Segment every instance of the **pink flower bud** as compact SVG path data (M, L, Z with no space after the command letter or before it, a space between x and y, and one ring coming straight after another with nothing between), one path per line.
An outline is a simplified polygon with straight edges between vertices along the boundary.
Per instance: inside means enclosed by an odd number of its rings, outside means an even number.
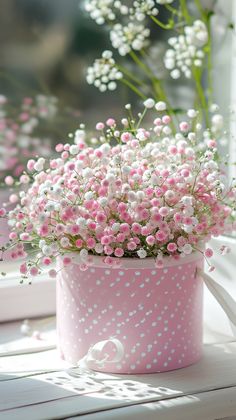
M6 214L6 209L2 208L0 208L0 217L4 217Z
M100 130L99 131L104 129L105 126L104 123L100 122L99 121L96 125L96 130Z
M30 159L27 163L27 168L29 171L33 171L34 169L35 161L32 159Z
M113 118L109 118L106 122L107 126L112 127L116 124L116 122Z
M63 144L59 143L60 144L57 144L55 148L56 152L60 153L61 152L65 149L64 148Z
M179 125L180 131L185 132L187 132L189 129L189 124L186 122L181 122Z
M210 248L206 248L205 253L204 253L207 258L211 258L213 255L213 250Z

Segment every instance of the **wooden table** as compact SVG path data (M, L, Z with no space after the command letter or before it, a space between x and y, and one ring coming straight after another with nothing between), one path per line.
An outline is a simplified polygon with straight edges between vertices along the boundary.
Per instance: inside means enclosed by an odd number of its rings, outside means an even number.
M99 420L147 420L151 419L180 420L229 420L236 419L236 341L225 339L218 342L204 345L204 356L200 362L187 368L171 372L136 376L132 375L115 375L81 371L77 369L71 369L65 362L61 361L55 347L55 340L54 319L47 321L42 333L42 340L37 340L27 337L22 337L20 330L20 323L1 324L0 332L0 420L39 420L62 419Z

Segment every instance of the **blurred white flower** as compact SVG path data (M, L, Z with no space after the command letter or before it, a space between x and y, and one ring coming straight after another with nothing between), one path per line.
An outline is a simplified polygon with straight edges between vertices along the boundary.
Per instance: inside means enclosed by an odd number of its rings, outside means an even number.
M189 45L193 45L197 47L203 47L208 41L208 32L205 23L200 20L195 20L192 26L186 26L184 30L186 35L186 41Z
M208 34L206 26L203 21L197 20L190 26L186 26L184 29L184 34L174 37L169 38L168 43L173 48L167 49L164 59L164 63L166 68L172 72L170 74L173 79L178 79L181 75L182 72L186 78L191 78L191 70L192 66L201 67L204 56L204 52L201 48L208 42Z
M115 15L113 9L113 0L87 0L85 4L85 9L90 15L92 19L96 21L96 23L100 25L104 24L106 20L112 21L115 19Z
M119 23L115 24L110 33L110 37L112 45L114 48L118 49L120 55L123 56L127 55L132 49L138 51L145 47L147 43L147 39L150 34L150 30L142 24L135 23L130 21L125 27Z
M117 85L116 81L122 79L123 75L122 72L117 69L113 55L111 51L106 50L103 53L101 58L95 60L94 64L87 69L87 83L96 87L102 92L109 90L111 91L116 89Z
M130 14L134 16L137 21L143 21L146 17L148 15L157 16L159 12L156 6L156 2L153 0L137 0L133 2L133 7L129 9Z

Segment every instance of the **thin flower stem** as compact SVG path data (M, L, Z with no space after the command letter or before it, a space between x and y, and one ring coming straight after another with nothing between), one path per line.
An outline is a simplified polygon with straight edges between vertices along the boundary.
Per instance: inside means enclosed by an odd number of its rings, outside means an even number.
M207 27L208 33L208 42L206 46L207 58L207 77L208 87L209 103L213 103L213 96L212 98L213 92L212 69L212 56L211 27L211 20L210 22L211 15L206 12L202 6L200 0L194 0L197 8L200 14L202 19L205 23Z
M162 100L166 102L168 105L168 100L165 93L164 89L162 88L160 80L156 78L152 72L146 64L142 61L140 59L134 51L131 51L130 54L131 57L136 64L141 68L142 68L146 75L148 76L152 83L154 91L158 96L158 98L155 94L155 99L158 100ZM144 51L142 51L143 56L144 55ZM167 106L170 108L171 108L169 105Z
M174 15L178 15L180 14L179 10L175 9L175 8L168 4L166 4L164 5L166 9L172 13Z
M146 73L149 77L152 83L153 88L153 92L152 93L155 100L160 101L158 100L163 100L167 105L169 112L173 119L175 117L175 113L170 103L160 80L157 78L155 76L151 71L148 66L143 63L135 54L137 62L136 60L135 62L143 68L142 64L143 65L145 66ZM141 53L143 56L147 55L145 51L141 49ZM175 129L173 122L171 123L172 129Z
M131 72L126 68L120 65L116 65L116 66L118 69L119 70L135 82L141 86L143 86L144 83L135 76L134 76L132 72Z
M200 14L205 16L204 10L202 6L200 1L198 0L194 0L195 2L195 4Z
M206 100L205 93L202 87L201 80L201 73L198 71L193 66L192 71L196 86L197 93L200 101L201 106L205 115L205 119L207 127L209 127L210 124L208 112L208 105Z
M139 128L142 121L145 116L146 112L147 112L147 108L145 107L143 112L141 116L140 117L139 121L138 121L136 129L138 129Z
M161 26L161 28L166 30L173 29L174 25L174 21L170 23L166 24L162 23L160 20L153 16L150 16L154 23L155 22L160 28Z
M211 35L211 30L210 19L208 19L207 25L209 37L208 36L207 53L207 72L208 90L208 101L211 105L213 101L213 89L212 70L212 54Z
M180 0L180 5L183 17L184 17L187 23L191 23L192 20L190 15L189 14L187 6L187 4L186 0Z
M143 70L150 79L152 80L154 79L154 75L153 74L147 65L140 60L136 53L132 50L130 51L130 55L133 60L139 67L143 69Z
M158 79L156 79L152 72L146 64L141 60L140 59L134 51L132 51L131 50L130 55L133 60L145 73L151 81L155 92L158 94L159 98L154 98L157 99L164 99L165 94L164 93L160 85L160 83ZM144 54L144 52L141 53Z
M122 80L121 78L121 82L125 84L126 85L140 97L144 100L148 98L132 83L128 80L123 78Z

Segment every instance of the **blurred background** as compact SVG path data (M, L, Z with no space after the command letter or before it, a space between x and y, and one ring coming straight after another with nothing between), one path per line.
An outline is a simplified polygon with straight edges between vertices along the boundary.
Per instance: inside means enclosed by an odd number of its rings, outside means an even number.
M57 97L61 106L65 106L79 111L82 120L95 121L105 115L120 112L121 105L132 99L127 89L123 86L114 92L101 95L98 90L86 83L86 68L93 63L95 58L99 58L103 50L111 48L109 36L103 26L98 26L83 9L83 0L1 0L0 29L0 45L1 51L0 74L0 92L15 101L20 98L37 94L53 95ZM150 59L156 72L163 77L165 72L163 61L163 56L166 46L163 41L169 34L155 26L155 31L152 35L152 48L150 52ZM190 94L186 80L179 82L168 80L171 94L181 101L187 101ZM167 20L165 8L161 7L159 15L160 20Z
M93 62L95 58L100 57L102 51L109 47L109 40L103 28L97 26L83 10L83 2L79 0L1 0L0 33L1 60L0 67L0 92L15 101L23 96L30 96L37 94L53 95L58 98L60 105L72 108L80 112L80 119L93 120L104 114L104 109L108 108L110 112L115 111L123 103L125 92L118 92L111 94L100 95L98 91L86 84L86 71L89 64Z

